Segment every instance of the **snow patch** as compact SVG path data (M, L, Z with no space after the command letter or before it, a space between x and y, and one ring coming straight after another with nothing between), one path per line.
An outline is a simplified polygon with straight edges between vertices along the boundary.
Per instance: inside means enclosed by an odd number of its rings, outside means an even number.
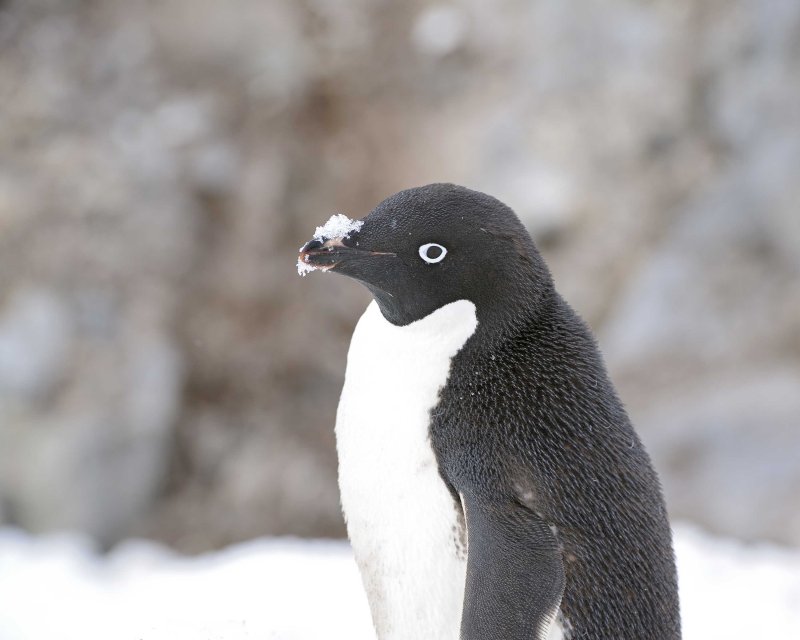
M153 542L129 541L103 557L85 537L74 535L34 537L17 530L0 528L0 640L314 640L374 640L366 598L349 546L343 542L270 539L255 540L206 555L186 558ZM677 525L675 535L685 640L752 640L756 638L800 638L800 550L765 544L750 544L712 537L691 526Z
M345 238L352 233L360 230L364 223L359 220L352 220L343 214L333 214L325 224L317 227L312 239L321 242L334 238ZM316 270L324 271L328 270L320 268L308 263L307 256L303 259L298 258L297 267L298 274L303 277L309 273Z
M316 270L316 267L298 258L297 265L297 270L299 275L305 277L309 273Z
M348 236L352 233L360 230L364 223L359 220L352 220L343 214L333 214L325 224L316 228L313 238L315 240L322 241L333 238L344 238Z

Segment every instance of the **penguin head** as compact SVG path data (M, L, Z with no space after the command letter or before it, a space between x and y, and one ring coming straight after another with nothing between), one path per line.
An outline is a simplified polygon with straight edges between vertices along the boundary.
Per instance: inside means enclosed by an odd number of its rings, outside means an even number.
M318 229L316 236L301 248L298 263L300 273L317 269L342 274L359 281L370 290L386 320L396 325L405 325L420 319L448 303L464 299L473 302L479 320L484 321L502 314L518 315L533 306L552 287L549 273L527 231L511 209L491 196L453 184L433 184L402 191L386 199L360 221L352 222L341 216L339 224L328 224Z

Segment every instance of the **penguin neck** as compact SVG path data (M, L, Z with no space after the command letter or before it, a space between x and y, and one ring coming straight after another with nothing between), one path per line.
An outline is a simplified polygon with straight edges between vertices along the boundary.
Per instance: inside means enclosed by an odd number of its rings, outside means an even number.
M556 306L558 297L549 273L545 270L537 273L522 273L504 283L496 281L490 286L479 287L474 291L455 296L438 307L418 302L411 296L400 298L364 283L370 291L381 314L387 322L397 327L410 326L431 315L437 310L459 301L469 301L473 305L478 322L478 332L490 340L501 340L536 322L538 317L549 315Z
M513 295L499 297L490 303L476 303L476 312L478 320L478 329L475 333L480 334L484 343L493 344L503 342L536 324L553 317L559 306L559 297L550 280L543 283L539 282L534 286L520 286Z
M375 343L393 343L403 341L417 345L424 349L439 345L443 341L457 346L456 352L474 332L479 324L474 303L464 298L446 304L420 319L401 325L397 325L386 318L378 303L374 302L368 307L364 317L369 318L374 332L380 333L379 340Z

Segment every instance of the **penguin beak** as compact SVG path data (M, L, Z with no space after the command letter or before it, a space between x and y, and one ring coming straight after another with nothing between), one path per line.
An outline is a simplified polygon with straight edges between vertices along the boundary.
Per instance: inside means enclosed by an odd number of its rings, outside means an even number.
M414 319L416 312L405 309L404 300L414 299L413 290L414 279L403 259L398 253L385 250L395 248L387 244L375 246L375 232L365 227L366 233L361 233L361 228L351 231L345 235L329 238L319 235L301 247L298 257L297 268L300 276L316 270L329 271L347 276L365 286L377 302L385 318L396 324L406 324Z
M319 270L324 271L335 270L346 275L355 276L348 267L374 256L395 256L396 254L389 252L382 252L359 248L352 236L340 237L323 240L313 239L301 247L298 258L298 271L303 275L312 270Z
M300 250L298 258L298 266L299 270L305 264L309 270L319 270L326 271L336 266L343 258L348 248L344 246L342 238L332 238L324 241L313 239L305 244Z

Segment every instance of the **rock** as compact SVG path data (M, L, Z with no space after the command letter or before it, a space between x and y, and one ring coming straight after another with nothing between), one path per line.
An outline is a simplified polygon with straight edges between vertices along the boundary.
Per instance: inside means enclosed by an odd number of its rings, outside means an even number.
M37 532L65 529L88 531L104 544L112 544L149 508L165 477L172 441L171 429L177 413L181 377L179 356L167 340L141 335L112 354L85 354L82 361L71 366L70 377L60 380L60 387L43 402L41 398L26 400L24 396L6 397L0 405L0 498L11 521ZM114 359L113 368L106 365L106 355Z
M672 517L692 520L713 531L735 531L739 537L751 540L770 539L795 546L800 540L797 489L800 484L800 467L797 463L798 441L797 435L800 412L800 366L753 370L740 373L719 372L713 379L698 384L675 386L659 401L638 412L637 420L660 472Z
M452 5L434 5L424 9L415 21L411 34L412 43L421 52L434 57L440 57L453 52L464 42L467 25L465 16L461 9Z
M0 309L0 404L12 398L18 398L30 401L46 396L61 379L67 367L71 337L70 319L62 301L50 291L26 287L19 287L13 291Z

